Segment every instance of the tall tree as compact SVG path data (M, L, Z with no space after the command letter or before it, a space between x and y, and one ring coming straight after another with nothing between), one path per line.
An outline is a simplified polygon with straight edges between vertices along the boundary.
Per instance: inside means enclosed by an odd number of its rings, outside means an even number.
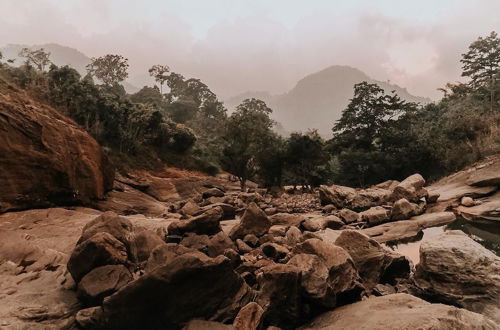
M91 63L86 66L87 70L90 75L95 77L103 82L105 85L112 86L124 80L129 76L127 71L129 66L128 59L120 55L107 54L107 55L100 57L91 59Z
M287 170L291 173L294 184L314 186L326 182L325 176L327 171L328 156L324 147L324 142L316 130L311 130L305 134L299 133L292 133L286 143L286 164Z
M153 77L155 80L160 86L160 93L162 93L162 88L163 84L167 81L168 77L168 73L171 69L166 65L153 65L148 71L151 77Z
M244 100L231 115L227 121L223 138L228 143L224 149L222 161L224 167L231 173L237 176L240 182L241 189L245 190L247 180L252 178L258 170L257 155L264 150L266 150L265 146L274 134L272 130L273 122L269 116L273 111L263 101L254 98Z
M22 48L19 54L20 57L24 57L26 64L31 65L38 69L40 71L44 71L46 66L48 66L51 62L49 58L50 56L50 52L46 52L43 48L32 50L28 48Z
M467 53L463 54L461 61L463 65L463 71L462 76L467 76L471 78L471 85L474 87L483 86L488 86L490 93L490 111L493 110L495 99L495 89L496 81L500 73L500 40L496 32L492 31L488 37L480 37L470 45Z

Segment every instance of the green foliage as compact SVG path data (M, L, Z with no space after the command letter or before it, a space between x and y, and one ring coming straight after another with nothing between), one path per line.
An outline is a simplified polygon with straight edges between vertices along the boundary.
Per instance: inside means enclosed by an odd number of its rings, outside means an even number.
M167 81L168 77L167 73L171 70L170 69L167 65L153 65L148 71L151 77L153 77L155 80L160 86L160 92L162 95L162 90L163 84Z
M329 156L325 149L325 143L316 131L312 130L305 134L297 133L293 133L286 142L286 151L285 155L286 169L289 173L289 180L294 184L317 186L327 181L329 176L329 168L328 164Z
M462 76L466 76L471 78L471 86L476 88L487 85L490 92L490 109L492 112L495 101L495 93L496 81L498 80L500 72L500 40L496 32L492 31L488 37L480 37L470 45L467 53L463 54L461 61L463 65L463 71Z
M127 71L129 66L127 59L120 55L107 54L107 55L100 57L91 59L91 63L86 66L87 70L90 75L97 78L101 81L106 85L111 86L119 83L124 80L129 76Z
M28 48L22 48L19 54L20 57L24 57L26 59L25 62L26 65L34 66L38 71L44 71L45 69L51 62L49 58L50 56L50 52L45 52L44 48L36 49L37 50L32 50Z
M266 151L266 146L275 134L272 130L273 122L269 116L273 111L263 101L254 98L244 100L236 109L236 111L228 118L223 139L227 142L223 152L222 163L226 170L235 175L239 178L241 184L242 190L245 188L246 181L254 177L258 170L258 155Z

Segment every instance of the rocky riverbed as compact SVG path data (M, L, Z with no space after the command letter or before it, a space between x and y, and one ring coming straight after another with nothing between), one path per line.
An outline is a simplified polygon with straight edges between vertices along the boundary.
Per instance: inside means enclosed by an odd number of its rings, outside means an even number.
M119 175L106 199L87 207L37 209L2 213L0 220L0 329L181 329L277 329L335 329L498 329L500 322L500 259L493 251L498 234L495 209L498 183L494 178L496 159L490 160L429 186L420 175L414 175L401 182L391 181L363 190L339 186L323 186L315 191L298 191L277 188L267 192L252 185L249 192L239 192L236 184L226 175L215 177L136 172ZM403 248L417 243L418 251ZM463 228L478 228L482 234ZM492 244L479 244L481 239Z

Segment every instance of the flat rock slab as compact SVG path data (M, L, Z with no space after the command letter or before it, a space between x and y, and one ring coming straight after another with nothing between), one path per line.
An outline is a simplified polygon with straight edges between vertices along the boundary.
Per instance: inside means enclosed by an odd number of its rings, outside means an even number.
M456 220L455 215L451 212L439 212L435 213L429 213L414 217L408 220L386 223L373 227L361 230L362 233L370 237L379 243L388 243L388 244L400 242L406 242L420 239L422 236L422 230L426 228L448 224Z
M470 311L442 304L432 304L411 295L401 293L372 298L353 304L347 305L321 315L300 329L304 330L309 329L332 329L381 330L412 330L416 329L425 330L437 329L444 330L467 329L492 329L500 329L496 323L484 316Z
M69 328L73 322L72 317L79 306L75 291L71 288L75 284L66 270L66 263L81 233L83 226L98 216L101 212L86 208L75 208L71 210L60 208L44 209L5 213L0 215L0 329L58 329ZM24 268L22 264L34 262ZM24 259L19 266L20 259Z
M460 206L456 209L462 217L469 221L476 222L485 222L487 223L496 222L500 223L500 193L494 195L481 200L482 204L476 206L470 207Z

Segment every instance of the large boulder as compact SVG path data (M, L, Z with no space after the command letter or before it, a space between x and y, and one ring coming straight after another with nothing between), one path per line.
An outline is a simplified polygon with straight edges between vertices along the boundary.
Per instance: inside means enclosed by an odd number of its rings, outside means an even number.
M405 179L394 188L392 195L391 200L396 201L404 198L411 202L417 202L423 197L427 197L428 193L424 188L425 183L425 179L419 174L413 174Z
M332 329L381 330L433 330L437 329L443 330L469 329L474 330L496 330L500 328L497 324L482 315L458 308L440 304L432 304L413 296L401 293L375 297L353 304L341 307L321 315L299 329L305 330L310 329Z
M460 231L448 231L430 240L424 241L420 248L420 261L416 269L415 280L423 296L433 300L455 305L486 315L500 323L500 258Z
M335 240L335 244L341 247L347 251L353 260L356 267L367 289L371 289L378 283L386 283L395 284L396 278L406 278L410 275L411 269L410 261L403 256L389 250L383 247L374 240L359 232L351 230L345 230L340 233L339 237Z
M264 322L269 325L277 326L284 329L291 329L295 328L299 320L301 311L300 306L300 294L301 290L300 283L300 269L292 265L280 264L273 264L259 269L257 279L259 290L256 301L260 306L264 306Z
M95 268L101 266L119 264L127 264L128 258L127 249L123 243L107 232L99 232L83 242L77 245L72 253L67 265L68 270L77 284L82 278L85 275Z
M370 226L372 226L380 224L388 221L389 219L389 211L383 207L381 206L374 206L360 213L361 219L366 222Z
M72 203L82 203L89 204L94 200L104 198L106 191L112 188L114 171L97 142L75 123L51 107L33 100L24 92L0 79L0 149L0 181L2 186L0 190L0 214L5 211Z
M251 297L251 290L239 275L233 271L230 260L222 256L213 259L203 255L187 253L173 258L125 287L104 301L103 308L108 329L178 329L185 323L192 319L202 319L222 322L226 322L235 318L239 310L249 302Z
M272 224L265 212L260 209L256 204L252 202L248 206L248 207L241 218L240 222L230 230L229 236L234 240L244 238L246 235L251 234L258 236L261 236L267 233Z
M222 231L220 224L220 220L222 219L223 213L222 209L218 207L207 210L204 214L185 220L181 220L175 221L170 224L168 228L168 235L183 235L187 233L194 233L200 235L212 235Z
M296 255L287 263L300 269L302 276L301 285L307 297L314 303L326 308L330 308L359 300L363 288L360 283L360 279L353 260L346 251L342 248L318 239L313 238L305 241L297 245L293 251Z
M392 220L406 220L417 213L418 213L418 205L409 202L406 198L402 198L402 199L397 200L393 205L390 216Z
M376 187L363 190L359 190L349 187L336 185L328 186L321 185L319 189L319 197L322 205L327 205L331 204L340 209L343 208L348 208L354 210L364 210L373 206L377 206L383 204L388 201L392 191L385 189Z
M120 289L132 280L132 275L126 267L122 265L107 265L105 266L101 266L94 269L84 276L78 284L78 296L85 304L90 305L98 304L102 303L103 298L112 294Z
M120 216L113 212L105 212L86 224L82 229L82 233L77 243L80 244L96 234L100 232L107 232L126 245L128 245L128 243L133 231L133 226L131 222L127 218Z

